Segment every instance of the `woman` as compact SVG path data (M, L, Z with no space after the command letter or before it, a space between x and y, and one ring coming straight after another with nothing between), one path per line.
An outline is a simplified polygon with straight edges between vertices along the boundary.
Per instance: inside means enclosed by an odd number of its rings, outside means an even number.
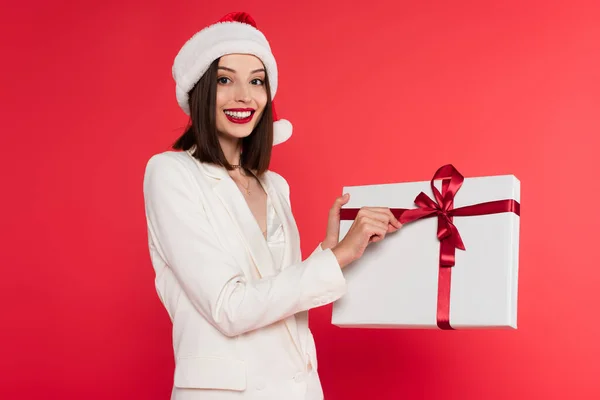
M291 123L276 119L272 102L277 86L277 69L267 41L246 13L233 13L196 34L182 47L173 65L178 103L190 117L190 126L174 145L175 150L153 156L148 163L144 180L144 191L151 257L156 274L156 290L172 321L175 369L172 399L184 400L241 399L323 399L323 394L317 371L317 361L314 339L308 327L308 309L336 301L346 290L342 269L362 255L367 245L400 228L400 224L387 208L363 208L346 235L338 244L340 208L350 199L347 195L337 199L330 211L327 231L323 241L305 261L301 260L298 232L289 203L289 187L284 178L268 169L272 146L288 139L291 134Z

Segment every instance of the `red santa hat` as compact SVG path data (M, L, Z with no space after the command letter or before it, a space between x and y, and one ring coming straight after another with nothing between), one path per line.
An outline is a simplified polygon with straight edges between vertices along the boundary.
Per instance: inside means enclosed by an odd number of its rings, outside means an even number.
M188 93L195 85L214 61L224 55L237 53L254 55L260 59L264 65L269 79L272 101L277 91L278 77L277 64L265 35L257 29L255 21L249 14L242 12L234 12L228 14L215 23L203 29L197 33L184 44L175 58L172 71L176 86L176 97L179 105L186 114L190 116L189 100ZM288 120L278 119L273 100L272 104L274 123L274 132L273 145L281 144L292 136L292 125Z

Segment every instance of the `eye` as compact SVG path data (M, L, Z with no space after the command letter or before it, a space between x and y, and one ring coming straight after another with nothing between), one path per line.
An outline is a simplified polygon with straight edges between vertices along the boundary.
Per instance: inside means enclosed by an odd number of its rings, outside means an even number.
M219 84L223 84L223 85L228 83L230 80L229 78L225 77L219 77L217 80Z
M251 81L251 83L254 85L263 85L264 83L264 81L262 79L256 78Z

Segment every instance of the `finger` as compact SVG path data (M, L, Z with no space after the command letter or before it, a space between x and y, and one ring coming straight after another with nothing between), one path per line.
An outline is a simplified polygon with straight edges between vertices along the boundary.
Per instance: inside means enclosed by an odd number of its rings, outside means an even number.
M380 219L368 217L363 217L359 222L358 220L358 224L364 227L364 229L376 229L387 232L388 227L389 225L387 221L383 221Z
M387 212L389 209L389 207L382 207L370 206L366 206L361 208L363 210L373 211L380 212Z
M368 238L368 242L379 241L384 239L387 233L387 225L383 225L378 221L374 221L371 223L363 225L363 231Z
M331 237L338 237L339 233L340 215L341 207L349 201L350 195L347 193L337 198L336 199L330 210L328 221L327 235Z
M370 215L381 217L382 222L384 220L389 223L393 225L397 229L401 229L402 224L394 215L392 211L388 208L380 207L372 207L366 209L365 212Z
M385 235L383 235L375 234L370 237L368 243L373 243L382 241L384 239Z
M370 238L369 243L375 243L380 241L384 239L383 238L379 236L375 235Z
M388 226L387 233L392 233L398 231L400 228L393 226L395 225L389 224Z
M394 214L390 208L384 207L367 207L366 210L367 212L370 211L381 214L384 214L388 216L389 220L389 222L398 227L402 225Z
M388 209L388 212L390 216L390 222L396 229L400 229L402 225L390 209Z
M330 210L330 212L336 215L340 213L340 211L343 206L343 205L347 204L350 198L350 194L349 193L345 193L344 195L338 197L334 202Z
M379 236L381 236L382 240L387 234L389 225L383 226L378 225L373 227L373 234Z
M386 224L390 223L393 216L389 210L390 209L383 209L379 210L371 209L366 209L362 210L362 217L367 217L372 219L376 219Z

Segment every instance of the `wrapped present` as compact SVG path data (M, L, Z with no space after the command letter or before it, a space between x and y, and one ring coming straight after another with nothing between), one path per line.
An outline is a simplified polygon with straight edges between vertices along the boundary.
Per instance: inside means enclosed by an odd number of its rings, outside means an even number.
M342 327L387 328L429 328L452 329L479 328L517 328L517 303L520 207L520 182L514 175L508 175L464 178L452 165L445 165L438 170L431 181L344 187L344 191L351 194L350 200L341 211L340 240L344 238L361 206L388 206L404 225L399 231L388 234L383 241L369 245L362 257L344 269L348 285L348 292L333 305L332 324Z

